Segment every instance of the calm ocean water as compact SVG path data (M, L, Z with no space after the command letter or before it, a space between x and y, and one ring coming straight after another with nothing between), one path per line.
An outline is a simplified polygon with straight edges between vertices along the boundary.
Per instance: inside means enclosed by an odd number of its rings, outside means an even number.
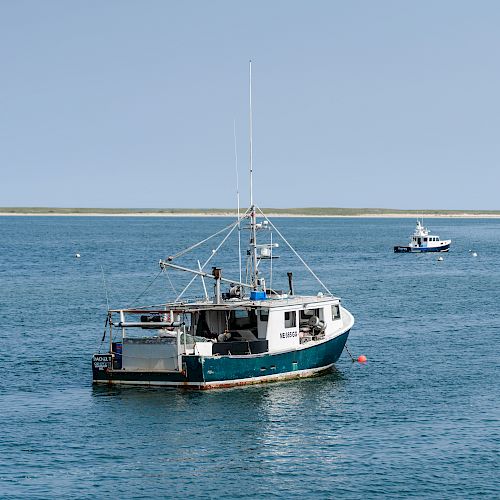
M406 219L278 219L274 222L357 319L348 343L354 355L366 354L367 364L352 363L344 352L334 373L320 378L219 391L186 393L170 389L161 390L92 388L90 356L100 345L106 311L101 265L105 274L111 306L156 303L172 298L174 274L158 276L158 261L231 222L227 218L0 217L0 498L142 498L182 496L192 498L361 498L409 497L426 498L499 497L500 402L498 364L500 329L500 220L461 220L441 219L425 221L436 234L454 240L451 252L439 263L436 255L395 255L391 246L407 242L415 221ZM310 280L299 283L306 275L281 245L272 286L286 289L286 270L293 270L298 292L315 292L320 289ZM237 268L223 267L224 276L233 275ZM469 248L478 252L478 258L470 257Z

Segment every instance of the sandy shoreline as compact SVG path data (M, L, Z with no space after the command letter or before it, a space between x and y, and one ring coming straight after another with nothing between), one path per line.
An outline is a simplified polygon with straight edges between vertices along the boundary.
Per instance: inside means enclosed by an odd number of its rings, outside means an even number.
M160 213L154 212L132 213L128 212L118 213L101 213L97 212L81 213L77 212L59 213L38 213L40 212L28 213L0 212L0 216L10 216L17 217L21 216L38 217L131 217L135 218L140 217L165 217L169 218L173 217L177 218L188 217L236 217L236 213L231 212L223 213ZM453 214L436 214L432 213L428 214L398 213L376 214L338 215L287 214L270 212L265 215L271 218L409 218L414 219L422 217L427 218L460 218L495 219L500 218L500 214L471 214L466 212Z

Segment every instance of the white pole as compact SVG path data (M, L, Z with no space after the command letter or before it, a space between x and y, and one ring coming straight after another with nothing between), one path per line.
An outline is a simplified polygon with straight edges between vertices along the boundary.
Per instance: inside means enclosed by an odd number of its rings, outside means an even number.
M273 269L273 249L272 230L270 233L270 260L270 285L269 287L271 291L272 289Z
M204 291L205 299L208 302L209 299L205 283L204 278L204 276L201 276L201 279ZM200 272L202 271L201 263L198 259L197 261ZM240 280L241 282L241 279Z
M234 125L233 129L234 135L234 147L235 157L236 177L237 199L237 205L238 227L238 246L239 268L239 281L242 282L242 270L241 247L241 237L240 214L240 202L239 185L238 162L237 150L236 133L236 123L234 119Z
M253 206L253 156L252 133L252 62L250 59L249 64L249 150L250 172L250 206Z
M253 261L253 269L252 284L254 289L257 289L257 276L258 272L257 267L257 252L256 229L256 210L253 201L253 162L252 121L252 62L250 59L249 64L249 127L250 171L250 188L251 222L251 230L252 234L251 241Z

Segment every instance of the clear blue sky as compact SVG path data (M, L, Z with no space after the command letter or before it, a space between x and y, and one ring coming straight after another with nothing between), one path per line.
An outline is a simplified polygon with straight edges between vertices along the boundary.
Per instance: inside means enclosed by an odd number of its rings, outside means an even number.
M248 59L253 60L255 202L262 207L294 207L313 206L469 209L500 209L500 2L496 1L258 1L4 1L0 1L0 206L121 207L234 207L236 203L233 123L236 119L242 204L248 203Z

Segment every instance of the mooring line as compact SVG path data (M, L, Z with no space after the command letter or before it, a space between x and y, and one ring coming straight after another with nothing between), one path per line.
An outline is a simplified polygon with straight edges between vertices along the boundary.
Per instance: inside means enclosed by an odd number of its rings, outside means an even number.
M352 362L355 362L355 360L351 353L350 352L347 346L347 342L344 346L345 349L348 353L351 358Z

